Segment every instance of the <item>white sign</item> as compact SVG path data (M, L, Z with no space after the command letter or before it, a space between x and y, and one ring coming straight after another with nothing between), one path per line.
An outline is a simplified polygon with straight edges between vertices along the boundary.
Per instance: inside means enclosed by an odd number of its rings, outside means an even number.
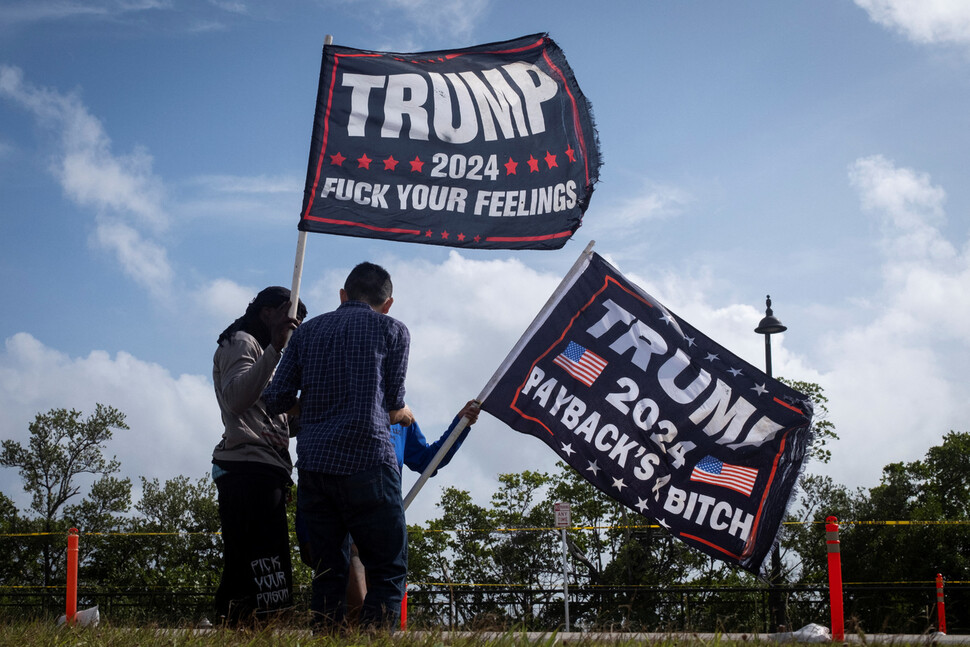
M555 522L557 528L569 528L571 525L571 517L570 504L566 502L558 502L554 504Z

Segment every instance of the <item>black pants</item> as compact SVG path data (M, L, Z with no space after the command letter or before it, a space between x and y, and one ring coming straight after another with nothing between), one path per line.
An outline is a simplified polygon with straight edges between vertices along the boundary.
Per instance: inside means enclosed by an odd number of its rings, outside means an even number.
M262 474L240 473L227 473L216 479L219 509L224 547L224 565L221 580L215 596L216 613L228 624L232 625L293 606L292 591L292 571L286 505L289 484L277 477Z
M315 568L310 607L316 628L326 631L343 626L346 610L345 600L350 562L350 543L347 536L352 536L366 573L367 590L359 616L360 626L393 629L398 623L407 574L407 531L401 491L401 476L397 467L382 464L356 474L339 476L299 470L298 501L299 513L306 526Z

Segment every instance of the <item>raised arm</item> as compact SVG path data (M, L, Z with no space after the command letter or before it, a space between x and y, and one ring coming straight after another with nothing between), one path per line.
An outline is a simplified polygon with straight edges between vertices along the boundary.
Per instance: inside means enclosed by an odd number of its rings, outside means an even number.
M429 445L419 426L415 423L405 429L404 463L412 470L418 472L423 472L431 462L439 449L463 417L468 416L469 422L459 437L438 466L439 469L448 464L471 429L471 425L478 420L479 408L479 403L471 399L464 407L437 441ZM437 473L437 468L433 475Z

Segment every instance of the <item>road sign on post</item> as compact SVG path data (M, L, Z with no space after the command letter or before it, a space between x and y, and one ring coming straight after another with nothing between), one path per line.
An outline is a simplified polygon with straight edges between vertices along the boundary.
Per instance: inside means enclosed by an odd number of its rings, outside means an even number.
M566 531L571 525L571 515L570 504L566 502L558 502L554 504L554 511L556 527L560 529L562 542L563 587L564 595L565 627L565 631L569 632L570 628L568 586L567 545Z
M567 528L571 526L571 513L570 504L566 502L558 502L554 504L555 522L557 528Z

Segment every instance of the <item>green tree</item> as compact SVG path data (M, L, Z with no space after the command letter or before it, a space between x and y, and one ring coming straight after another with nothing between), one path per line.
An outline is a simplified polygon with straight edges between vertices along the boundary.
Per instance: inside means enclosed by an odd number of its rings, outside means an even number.
M446 583L445 587L435 587L440 614L436 619L426 615L421 622L437 622L445 626L490 627L518 624L529 627L536 625L536 613L547 605L550 595L547 590L562 580L561 559L557 535L549 530L552 523L552 507L544 508L542 494L551 479L544 473L526 471L521 474L499 474L499 489L491 496L491 508L476 505L467 491L451 488L445 488L437 505L443 515L431 521L427 532L412 532L409 539L409 576L411 581Z
M570 502L574 529L567 532L567 544L576 569L572 583L592 591L571 605L571 615L581 625L637 629L666 629L679 622L679 601L663 589L695 579L708 562L707 558L675 538L651 519L634 512L592 485L576 471L560 462L545 507L551 508L553 501Z
M105 474L92 484L88 493L79 503L64 507L64 519L74 527L83 529L84 534L116 532L124 528L131 505L132 488L130 478L119 479Z
M571 621L583 626L642 628L666 628L679 621L679 598L673 598L660 588L699 576L709 562L707 558L683 544L653 522L632 511L599 490L571 468L560 462L552 475L535 472L499 475L499 489L491 496L491 507L476 506L467 492L451 488L444 491L438 505L444 514L430 523L427 532L413 527L409 547L409 574L412 582L446 582L449 586L437 596L442 616L421 618L424 622L470 626L509 626L516 623L527 628L546 628L563 623L561 533L553 528L553 504L560 501L570 503L573 527L567 530L567 551L571 558L569 582Z
M946 579L961 581L970 578L970 540L965 523L970 520L968 505L970 501L970 433L951 431L943 437L943 443L929 449L923 459L907 463L893 463L884 467L880 484L869 490L868 495L859 505L855 519L862 522L841 537L843 578L865 582L921 582L922 587L914 591L894 588L889 591L859 592L852 599L850 607L866 631L887 631L919 633L935 624L935 614L930 614L934 577L940 572ZM953 588L947 594L947 608L954 622L966 622L966 616L960 618L961 610L966 608L970 598L963 589ZM889 521L913 522L906 524L885 524Z
M157 479L140 478L142 495L135 508L139 514L129 524L131 535L125 538L129 545L119 572L135 590L146 591L153 594L154 614L169 617L189 617L195 620L207 613L211 605L211 591L218 585L222 562L222 545L215 484L207 475L194 480L181 475L162 482Z
M543 495L550 481L549 475L542 472L526 471L519 474L503 474L499 476L500 489L493 494L491 515L494 526L506 530L495 535L496 540L492 548L493 571L489 580L497 584L514 582L519 588L510 590L504 597L504 614L525 627L549 626L549 619L541 615L557 595L547 591L561 587L562 577L561 552L559 534L549 529L553 526L553 507Z
M794 500L782 528L780 549L782 554L783 579L789 581L823 579L827 568L824 553L819 559L818 546L824 546L825 519L831 515L843 520L853 515L858 500L864 495L860 492L851 492L828 477L816 476L811 469L814 463L827 464L831 458L830 444L839 439L833 422L829 419L828 400L823 388L816 383L778 378L784 383L807 396L813 403L812 439L806 455L806 468L799 479Z
M443 488L437 507L441 510L441 516L429 522L427 532L411 533L409 537L409 581L421 583L442 582L448 585L444 593L434 594L438 587L418 585L429 592L428 612L408 616L419 624L455 627L471 625L474 621L496 611L496 607L491 605L489 596L483 590L474 590L468 595L464 594L470 583L483 583L489 581L491 552L494 542L491 517L487 509L474 503L469 492L453 487Z
M132 487L129 478L119 479L112 476L103 476L92 485L87 496L78 503L65 507L64 516L66 524L81 530L79 541L79 583L86 585L95 583L116 585L120 583L115 575L118 565L129 552L123 538L119 534L128 530Z
M831 451L828 447L830 442L837 441L839 437L837 433L833 422L829 419L828 400L823 388L816 383L778 378L781 382L806 395L813 404L812 437L811 443L807 452L807 460L827 464L831 458Z
M789 515L784 534L784 544L790 576L794 580L809 583L825 584L827 580L827 555L825 549L825 526L827 517L834 517L840 522L858 518L860 508L867 495L861 488L854 491L836 482L830 477L805 473L800 481L800 494ZM852 529L848 527L843 533Z
M770 578L771 586L770 599L771 615L770 624L781 625L792 625L797 618L790 617L788 606L791 599L780 590L784 583L794 581L803 557L795 548L804 546L801 542L807 537L797 530L799 524L813 524L824 523L824 519L820 520L809 516L809 512L818 510L808 493L809 488L819 484L809 482L812 464L816 462L826 464L832 459L828 443L839 440L834 425L829 418L828 400L822 387L816 383L778 378L784 383L807 396L813 405L813 415L810 444L806 452L804 473L800 476L794 495L795 500L779 532L779 542L774 548L770 556L771 562Z
M141 478L142 496L135 508L141 515L132 520L131 528L134 533L143 533L148 535L139 541L143 551L146 583L156 586L160 585L178 587L207 587L216 585L221 564L221 540L217 534L220 528L215 485L210 477L204 476L194 481L183 475L161 483L156 479Z
M54 409L37 416L29 426L29 439L26 447L13 440L3 440L0 465L18 468L26 492L31 495L31 509L39 516L42 531L46 533L67 531L62 516L64 506L81 492L83 475L108 476L119 471L120 466L116 458L107 459L104 454L104 448L116 429L128 429L124 414L113 407L97 404L93 414L84 419L78 410ZM42 560L43 585L49 586L53 578L55 563L49 542L45 542Z
M607 563L616 557L619 547L616 534L609 526L623 511L623 505L603 493L573 469L560 461L555 465L560 469L553 474L548 497L550 503L569 502L573 526L587 529L582 531L567 531L567 546L570 555L577 564L574 583L603 584L603 572Z
M4 494L0 493L0 586L17 586L31 581L31 576L36 574L37 562L35 556L39 550L39 546L31 537L23 536L34 530L29 521L21 517L14 502Z

